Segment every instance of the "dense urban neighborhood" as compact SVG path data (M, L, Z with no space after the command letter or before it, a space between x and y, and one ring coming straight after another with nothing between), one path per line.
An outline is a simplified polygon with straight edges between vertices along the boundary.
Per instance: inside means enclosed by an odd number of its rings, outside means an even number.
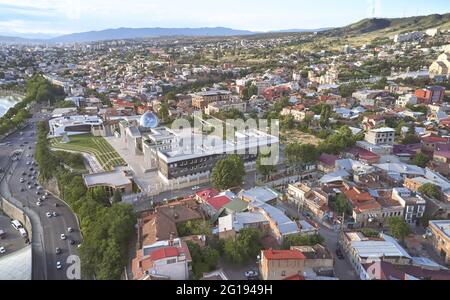
M450 280L450 15L439 16L440 23L412 30L379 28L378 35L354 32L355 26L320 31L212 36L185 36L121 39L68 43L0 41L0 98L17 97L0 119L0 279L188 280ZM379 19L361 21L358 28L378 26Z

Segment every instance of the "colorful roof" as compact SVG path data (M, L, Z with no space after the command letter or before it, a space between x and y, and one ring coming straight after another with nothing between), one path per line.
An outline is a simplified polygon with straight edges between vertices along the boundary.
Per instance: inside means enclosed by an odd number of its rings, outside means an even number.
M207 199L206 202L214 208L214 209L219 210L232 201L226 196L219 196L209 199Z
M212 198L218 195L219 193L220 192L213 188L209 188L200 191L196 193L197 197L198 197L205 201L208 199Z
M179 252L178 248L174 247L165 247L167 248L162 248L152 252L150 256L152 261L157 261L166 258L174 257L178 257L179 256Z
M268 250L263 250L263 255L266 259L271 260L302 260L307 258L299 251L297 250L276 250L270 249Z

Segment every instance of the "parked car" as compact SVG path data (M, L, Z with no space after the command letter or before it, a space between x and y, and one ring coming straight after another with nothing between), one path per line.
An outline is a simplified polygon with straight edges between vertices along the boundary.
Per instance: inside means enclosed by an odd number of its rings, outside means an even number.
M56 266L57 270L61 270L62 268L62 264L59 260L56 264Z
M0 247L0 254L5 254L6 252L6 251L5 247Z
M65 234L61 234L61 240L66 240L66 235Z
M259 278L259 272L254 270L249 271L245 272L245 277L248 279L255 279Z
M52 216L53 215L49 212L46 213L47 218L51 218Z
M42 204L41 202L37 202L36 204L39 208L40 206L41 208Z
M52 213L53 217L57 217L59 215L55 212Z
M57 255L61 254L61 249L60 248L56 248L56 251L55 251Z
M346 259L345 258L341 250L339 248L337 249L336 250L336 255L338 258L338 259L342 260Z

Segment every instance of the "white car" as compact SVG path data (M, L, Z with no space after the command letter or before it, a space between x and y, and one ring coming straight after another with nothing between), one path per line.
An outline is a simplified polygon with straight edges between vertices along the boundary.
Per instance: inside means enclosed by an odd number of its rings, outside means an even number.
M5 254L6 252L6 251L5 247L0 247L0 254Z
M57 217L59 215L55 212L52 213L53 217Z
M46 213L47 218L51 218L52 216L53 215L49 212Z
M24 178L20 178L20 183L24 183L25 181L25 179Z
M73 228L69 227L68 230L69 233L72 233L73 232Z
M61 270L62 268L62 264L59 260L56 264L56 266L57 270Z
M39 208L40 206L41 208L42 204L41 202L37 202L36 204Z
M61 234L61 240L66 240L66 235L65 234Z
M191 190L195 191L200 189L200 187L199 186L195 186L191 188L193 189Z

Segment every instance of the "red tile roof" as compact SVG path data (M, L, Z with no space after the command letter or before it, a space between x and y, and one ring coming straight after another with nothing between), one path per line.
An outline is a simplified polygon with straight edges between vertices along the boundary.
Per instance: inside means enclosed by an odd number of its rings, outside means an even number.
M328 166L335 166L336 161L339 159L338 156L326 154L322 154L319 159L320 162Z
M304 280L306 279L302 276L298 275L295 275L290 277L283 279L287 281L298 280Z
M375 199L367 192L363 192L358 190L358 189L353 188L351 189L342 189L342 191L348 199L352 202L367 202L372 201Z
M444 138L435 136L431 136L427 137L423 137L422 140L423 142L428 143L447 143L449 142L448 138Z
M179 256L179 252L178 248L174 247L165 247L167 248L162 248L152 252L150 256L152 261L155 261L160 260L166 258L174 257L178 257Z
M212 206L214 209L218 210L222 209L225 205L231 202L231 201L228 197L224 196L219 196L206 200L208 204Z
M276 250L270 249L268 250L263 250L263 255L266 259L271 260L302 260L307 258L299 251L297 250Z
M380 156L372 152L362 148L358 147L354 147L348 150L347 151L347 152L355 156L359 156L361 159L366 160L375 160L380 159Z
M219 193L220 192L215 189L211 188L203 190L202 190L196 193L197 197L205 201L218 195Z

